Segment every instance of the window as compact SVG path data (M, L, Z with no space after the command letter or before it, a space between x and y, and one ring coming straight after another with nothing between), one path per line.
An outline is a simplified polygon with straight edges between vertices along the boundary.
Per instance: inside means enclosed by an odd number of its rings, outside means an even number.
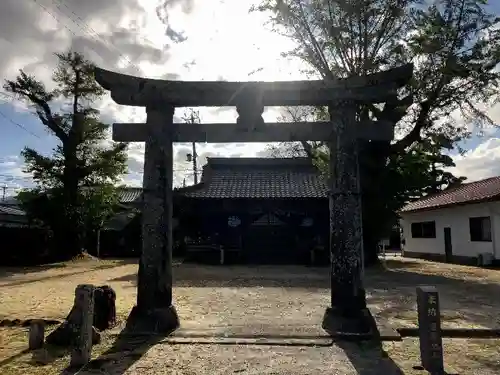
M411 232L412 238L436 238L436 229L435 222L433 221L427 221L429 222L424 222L412 223L411 226Z
M475 217L469 218L470 236L470 240L474 242L484 241L487 242L492 242L491 235L491 224L490 217Z

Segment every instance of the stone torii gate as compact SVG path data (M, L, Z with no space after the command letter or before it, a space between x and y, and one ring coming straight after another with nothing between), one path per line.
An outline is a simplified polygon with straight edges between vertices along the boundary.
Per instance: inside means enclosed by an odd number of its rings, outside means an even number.
M366 316L365 296L361 276L362 233L358 162L357 139L392 140L394 135L394 123L357 121L356 110L358 105L364 103L384 103L397 96L397 89L405 85L414 73L412 64L375 74L332 81L244 82L198 82L155 80L125 75L97 68L95 74L97 82L108 91L116 104L147 107L147 122L142 124L128 123L113 123L113 140L124 142L146 142L143 179L144 197L142 229L143 245L139 268L137 303L129 317L130 321L158 332L170 332L180 325L172 299L172 244L173 142L270 142L293 141L329 141L331 155L330 166L330 233L331 271L331 305L327 314L354 322ZM236 106L238 116L236 124L201 124L173 123L175 107L193 107L197 106ZM330 122L264 123L262 116L265 106L329 106ZM343 330L359 330L359 324L343 325Z

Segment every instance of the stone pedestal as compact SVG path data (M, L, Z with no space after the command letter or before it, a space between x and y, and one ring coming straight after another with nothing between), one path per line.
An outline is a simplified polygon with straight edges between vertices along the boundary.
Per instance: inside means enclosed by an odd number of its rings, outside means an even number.
M137 303L130 315L129 320L134 327L147 327L156 331L164 333L170 332L179 326L178 318L172 303L172 249L173 245L172 230L173 149L171 127L173 121L174 107L163 107L161 108L147 108L147 123L149 134L146 143L145 152L143 186L144 192L142 219L142 239L143 243L138 276L138 288Z
M353 102L339 102L330 107L331 121L336 123L330 145L330 246L331 258L331 306L324 318L329 322L323 324L336 329L348 330L359 333L369 330L369 324L365 323L366 313L366 300L361 278L362 230L361 204L356 127L356 108Z
M141 310L139 306L137 305L133 307L127 322L127 329L137 332L148 333L148 332L164 334L169 334L179 328L179 318L175 306L171 305L167 307L153 309Z

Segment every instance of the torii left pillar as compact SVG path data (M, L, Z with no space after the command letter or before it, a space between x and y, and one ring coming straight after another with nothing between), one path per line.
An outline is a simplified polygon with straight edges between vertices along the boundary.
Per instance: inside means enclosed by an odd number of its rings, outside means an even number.
M172 127L175 108L171 106L153 107L146 107L147 113L147 119L148 135L145 146L143 186L142 235L142 252L139 266L137 296L137 303L130 314L129 323L136 329L161 333L169 333L179 327L179 319L173 304L172 291L173 282L172 275L172 255L173 239L172 235L173 193L173 154Z

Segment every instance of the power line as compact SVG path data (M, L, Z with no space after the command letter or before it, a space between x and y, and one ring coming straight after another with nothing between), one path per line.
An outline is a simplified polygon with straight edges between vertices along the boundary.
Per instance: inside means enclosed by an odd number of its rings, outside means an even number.
M114 46L98 35L98 33L84 22L82 18L80 17L65 4L63 3L57 3L53 0L51 1L61 13L69 19L80 28L81 31L88 34L92 39L97 40L95 37L96 36L108 47L111 46L118 52L119 56L129 63L133 67L140 73L142 73L141 69L134 64L125 56ZM36 0L33 0L33 2L43 9L47 13L55 19L57 23L58 23L69 31L73 36L78 37L73 30L66 25L57 17L51 12L46 7ZM36 138L41 139L39 135L31 131L21 124L13 120L3 112L0 109L0 116L4 118L9 122L19 128L25 131ZM70 17L60 9L62 4L85 25L87 30L86 30L76 21ZM5 92L1 92L0 95L4 95L12 99L16 99L12 96ZM99 55L98 51L95 48L91 47L95 52ZM92 31L95 35L95 36L89 34L88 31ZM8 101L0 98L0 100Z
M119 55L140 73L142 73L141 69L134 64L125 56L114 46L98 35L98 33L84 22L84 20L68 7L67 4L61 3L57 3L53 0L51 0L54 5L59 10L61 14L65 16L69 19L80 28L80 30L89 35L89 31L92 31L96 36L90 35L91 39L98 40L94 37L97 36L107 47L111 46L117 51ZM74 31L65 24L57 17L51 12L46 7L36 0L33 0L33 2L43 9L47 13L55 19L57 23L58 23L65 28L76 37L77 37ZM0 116L4 118L9 122L30 134L31 135L39 139L42 137L31 131L24 126L13 120L0 110ZM85 30L80 24L65 13L61 9L61 5L63 5L85 25L87 30ZM3 92L0 94L13 98L13 96L7 93ZM95 50L95 48L91 47L95 52L99 55L98 51Z
M41 139L41 137L35 133L31 131L21 124L13 120L4 113L4 112L0 110L0 116L4 118L11 123L30 134L31 135L39 139ZM1 93L3 94L8 96L7 94Z
M61 14L67 18L75 24L78 28L89 36L95 41L100 41L108 47L110 46L114 48L118 53L121 58L122 58L138 71L138 72L142 74L142 70L129 60L126 56L122 54L118 48L104 39L79 16L73 11L65 4L61 2L56 2L55 0L51 0L51 1ZM61 20L48 10L48 8L43 5L37 0L31 0L43 9L47 13L76 37L77 37L74 31L70 29L67 25L63 24ZM61 5L65 6L73 15L83 23L83 26L77 21L67 14L61 9ZM99 53L94 47L90 46L91 49L99 55ZM90 35L93 31L94 35Z
M122 58L138 71L142 75L142 70L125 56L121 52L118 48L104 39L91 27L79 16L72 10L69 7L69 6L61 1L57 1L61 5L67 8L77 19L81 21L81 22L86 29L87 30L83 30L82 26L76 21L63 12L62 12L60 8L56 3L56 0L52 0L52 2L57 8L61 13L73 21L80 29L88 34L89 31L95 35L89 35L95 40L95 36L101 41L108 46L114 47L115 52L116 50L121 58Z
M28 176L19 176L11 174L8 174L0 173L0 177L16 179L32 179L32 177Z
M117 51L119 56L127 62L141 74L142 74L142 70L121 53L118 48L104 39L79 16L67 6L68 5L61 2L57 2L54 0L51 1L61 14L71 21L82 31L91 37L95 41L101 41L109 50L109 46L113 47L115 51ZM33 2L43 9L48 14L59 24L67 30L73 35L77 37L74 31L65 24L46 7L37 0L33 0ZM40 139L40 136L32 132L20 124L14 121L2 112L0 110L0 115L16 126L24 130L30 134ZM65 7L83 24L81 24L66 13L61 9L61 5ZM30 179L30 177L24 177L2 174L0 174L0 177L3 177L19 179ZM190 172L190 169L174 169L173 172ZM99 55L99 52L94 48L90 46L90 48ZM12 97L6 93L0 93L4 95Z
M0 178L8 179L13 180L20 180L23 182L29 181L33 181L33 177L31 176L22 176L4 173L0 173ZM176 173L182 172L187 175L192 175L194 172L190 169L173 169L173 172L178 172ZM134 174L143 174L143 172L134 172L130 173L130 172L125 174L125 175ZM202 169L198 169L197 172L202 172Z

